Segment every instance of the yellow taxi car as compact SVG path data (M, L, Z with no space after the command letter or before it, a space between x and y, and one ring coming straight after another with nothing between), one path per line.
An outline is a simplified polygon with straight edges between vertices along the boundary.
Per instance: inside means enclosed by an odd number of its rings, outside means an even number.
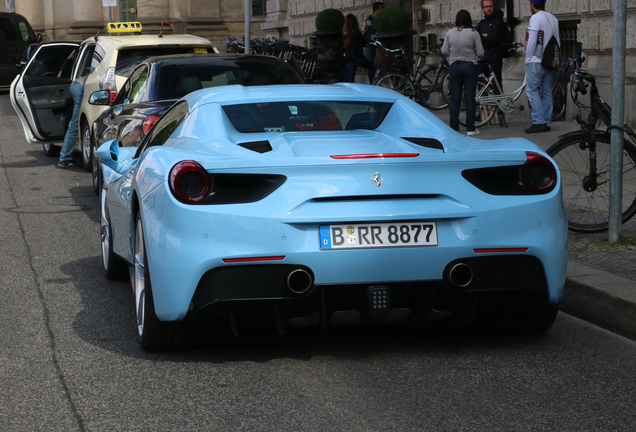
M174 54L219 52L208 39L192 35L138 34L141 30L141 23L109 23L109 35L99 34L80 43L67 41L41 43L11 85L10 96L12 104L21 121L28 142L42 144L47 156L58 156L73 110L73 103L69 88L74 80L84 77L84 95L79 118L79 145L85 170L90 170L92 161L91 130L89 126L108 107L88 104L90 93L100 90L111 91L111 100L115 99L118 90L139 63L149 57Z

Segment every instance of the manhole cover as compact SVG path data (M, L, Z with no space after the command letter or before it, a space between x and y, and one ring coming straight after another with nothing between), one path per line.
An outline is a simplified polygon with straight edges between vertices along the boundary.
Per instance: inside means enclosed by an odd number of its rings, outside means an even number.
M92 207L85 206L67 205L37 205L33 206L27 206L11 208L6 210L10 212L21 213L59 213L81 211L88 210Z

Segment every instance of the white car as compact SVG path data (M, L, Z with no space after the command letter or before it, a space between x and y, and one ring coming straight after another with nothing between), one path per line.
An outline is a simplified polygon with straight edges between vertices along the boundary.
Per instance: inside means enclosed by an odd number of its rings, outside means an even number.
M86 76L84 95L79 118L79 144L85 169L90 171L92 160L91 132L90 125L108 107L88 104L90 93L100 90L110 90L112 101L129 75L140 62L149 57L172 54L218 52L208 39L191 35L98 35L80 43L67 41L41 43L11 85L10 96L12 104L21 121L28 142L42 144L47 156L58 156L73 110L73 102L69 91L70 85L75 79Z

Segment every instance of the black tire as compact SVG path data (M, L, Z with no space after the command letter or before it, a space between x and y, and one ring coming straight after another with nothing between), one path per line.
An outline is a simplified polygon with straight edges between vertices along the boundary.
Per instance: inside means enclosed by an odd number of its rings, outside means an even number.
M544 333L551 328L555 321L559 311L559 305L546 304L534 308L522 309L516 311L510 326L517 331L514 333L529 335L536 335Z
M191 347L194 340L194 323L190 321L160 321L155 313L150 274L145 245L143 226L140 214L136 218L134 254L135 264L133 282L134 286L136 319L138 339L142 349L149 351L171 350Z
M496 96L498 93L492 84L488 84L483 78L479 78L477 82L476 94L477 100L476 104L475 123L474 125L476 129L490 122L496 113L498 108L496 103L492 103L484 104L479 102L479 96ZM466 120L465 99L462 95L462 104L460 108L459 122L462 126L466 126Z
M543 304L533 301L516 300L510 302L504 307L492 316L482 318L478 320L477 324L482 330L492 334L503 335L536 335L544 333L551 328L555 321L558 314L559 308L559 304Z
M44 143L43 145L42 143L44 154L48 157L59 157L61 149L60 147L49 143Z
M440 73L437 80L434 80L437 67L430 66L422 74L419 84L421 89L423 105L432 110L441 110L448 107L448 97L445 91L443 84L447 79L448 71L448 67L444 66L441 66Z
M557 121L563 118L566 112L568 95L567 94L567 84L560 80L555 79L552 83L553 110L552 117L552 121Z
M413 100L418 101L420 96L416 94L414 85L410 78L405 75L398 73L389 73L378 79L375 85L393 90Z
M91 171L92 164L93 158L93 148L91 134L90 129L85 121L82 121L80 132L80 143L82 159L83 166L85 171Z
M91 171L92 173L92 177L93 189L96 195L100 197L103 181L101 165L95 156L95 152L93 150L93 158Z
M122 280L128 277L128 266L121 258L114 253L113 248L113 236L109 213L104 196L101 200L101 217L100 232L102 259L102 262L106 278L110 280Z
M609 210L610 136L607 132L596 131L596 140L597 185L588 191L589 187L583 187L589 172L589 148L585 142L581 150L583 133L571 135L560 140L549 148L547 152L556 162L560 170L564 201L566 209L569 229L578 232L602 232L608 230L609 218ZM624 139L623 164L622 216L623 224L636 214L636 146Z
M450 79L448 71L443 77L442 80L442 95L448 107L448 104L450 100Z

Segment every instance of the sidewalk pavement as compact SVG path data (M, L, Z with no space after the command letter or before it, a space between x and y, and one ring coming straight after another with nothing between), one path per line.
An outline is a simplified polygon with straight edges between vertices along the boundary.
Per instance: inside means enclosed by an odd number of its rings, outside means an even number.
M608 240L608 233L588 234L578 233L569 231L569 245L567 279L563 298L561 304L561 310L633 339L636 339L636 249L622 246L603 248L590 244L596 240ZM543 149L547 148L558 140L558 136L578 130L578 125L572 121L553 122L550 132L527 134L523 131L532 124L530 119L521 119L507 115L507 127L496 125L487 125L479 128L480 134L475 138L488 139L511 137L523 137L532 141ZM636 216L622 226L621 236L636 237ZM448 110L430 111L448 124L449 120ZM465 133L463 129L459 131Z

